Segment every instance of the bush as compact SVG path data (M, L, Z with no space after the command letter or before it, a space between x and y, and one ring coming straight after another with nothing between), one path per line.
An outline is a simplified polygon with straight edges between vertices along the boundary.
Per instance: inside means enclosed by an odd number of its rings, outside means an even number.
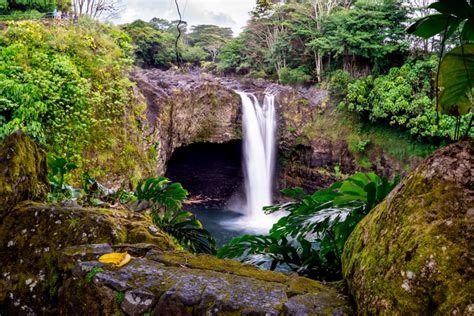
M305 84L311 81L311 76L306 73L303 69L304 68L300 67L296 69L290 69L285 67L280 70L279 76L279 80L281 84L288 85L300 85Z
M436 137L441 138L454 138L455 118L445 115L439 114L439 124L437 124L437 115L435 107L434 91L432 79L435 75L437 64L436 58L434 58L414 62L410 61L399 68L392 68L387 75L375 77L369 76L349 84L347 94L342 104L348 109L360 113L365 118L372 122L386 123L406 130L413 135L422 138ZM462 118L463 131L467 127L471 114Z
M171 235L177 243L186 249L195 253L207 253L214 254L216 251L216 242L209 232L203 228L202 223L194 217L192 213L181 210L182 204L186 198L188 193L179 183L172 183L169 179L162 177L157 178L151 178L139 183L135 192L135 197L140 201L149 201L153 222L164 231Z
M344 96L347 94L348 86L350 82L350 75L347 71L341 70L337 70L330 74L329 90L330 92L333 96Z

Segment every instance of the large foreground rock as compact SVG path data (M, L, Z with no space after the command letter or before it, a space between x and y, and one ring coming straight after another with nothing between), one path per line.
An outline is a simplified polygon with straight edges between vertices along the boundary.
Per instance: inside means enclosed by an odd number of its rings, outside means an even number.
M342 315L350 313L346 299L334 290L306 278L259 270L252 266L246 266L234 261L220 260L211 256L197 256L181 252L167 252L151 250L144 255L139 255L124 267L116 269L105 266L97 261L77 262L72 276L66 280L60 290L59 299L59 312L64 315L75 314L142 315L147 312L156 315L327 315ZM74 260L74 251L67 249L65 255L69 254L70 259ZM131 245L127 250L136 254L140 253ZM90 250L96 253L97 246Z
M49 185L47 177L47 169L46 152L33 142L23 132L19 131L5 138L0 147L0 221L7 210L12 208L18 203L25 200L44 200L49 190Z
M64 266L61 259L61 252L68 247L75 245L88 244L109 243L113 245L132 243L141 243L152 244L155 249L164 250L175 249L174 244L168 236L153 225L148 217L130 212L126 210L72 207L56 205L48 205L31 202L22 202L10 211L0 223L0 311L9 314L16 314L24 312L54 312L57 297L57 293L64 277L60 265ZM80 260L93 259L93 256L87 257L85 252L79 250ZM94 250L99 254L104 251L111 251L111 247L99 248Z
M404 180L385 201L373 210L355 229L346 244L343 256L343 273L356 303L360 314L409 314L472 315L474 311L474 260L473 256L474 242L474 140L451 145L437 152L429 158Z

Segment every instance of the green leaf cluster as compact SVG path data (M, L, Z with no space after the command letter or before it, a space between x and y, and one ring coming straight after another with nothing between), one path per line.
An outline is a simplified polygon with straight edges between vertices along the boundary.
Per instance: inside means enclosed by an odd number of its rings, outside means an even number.
M219 250L218 256L222 258L233 258L244 262L271 269L290 269L303 275L322 280L333 280L341 278L341 256L345 242L357 223L374 207L388 195L398 182L398 177L391 182L386 178L381 178L372 173L365 174L357 173L344 181L334 183L330 188L318 191L311 195L307 195L300 188L286 189L282 191L284 195L297 201L271 206L266 208L267 213L278 212L284 212L288 215L281 218L271 229L268 236L256 236L248 235L236 238Z
M189 193L182 187L180 183L172 183L169 179L162 177L157 178L151 178L139 183L134 195L140 201L146 201L151 203L150 207L153 221L158 227L172 236L181 246L190 251L197 253L208 253L212 254L216 252L216 242L209 232L203 228L202 224L192 213L181 210L182 204Z

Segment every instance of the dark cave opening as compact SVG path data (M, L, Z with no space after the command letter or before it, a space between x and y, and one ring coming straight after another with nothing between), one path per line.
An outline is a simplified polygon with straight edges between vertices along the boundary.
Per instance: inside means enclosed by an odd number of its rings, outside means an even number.
M210 143L196 143L176 149L168 162L166 176L174 182L180 182L189 192L189 198L192 200L199 200L207 204L215 204L222 205L232 197L242 192L244 178L242 168L242 143L239 139L222 144Z

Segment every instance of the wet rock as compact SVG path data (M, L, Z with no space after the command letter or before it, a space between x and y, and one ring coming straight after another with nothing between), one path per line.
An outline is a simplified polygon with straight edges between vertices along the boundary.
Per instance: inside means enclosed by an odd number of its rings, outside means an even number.
M436 152L405 178L395 190L361 222L357 226L346 243L343 256L343 273L360 314L377 314L382 313L393 314L472 315L474 296L474 275L472 246L474 242L474 141L470 140L451 145Z
M12 208L21 201L30 200L40 201L45 199L49 190L49 183L47 177L47 169L46 152L33 142L27 135L19 131L6 138L0 146L0 219L4 216L6 211Z
M137 87L144 96L147 102L147 115L150 125L150 129L147 135L150 139L150 145L155 144L158 152L160 171L165 171L167 162L176 148L199 142L222 143L242 139L241 118L242 114L240 97L234 90L253 92L262 100L265 91L276 93L276 103L279 110L279 147L284 150L288 150L297 143L297 139L302 135L305 128L311 123L314 111L317 107L327 96L327 91L316 89L297 89L262 80L238 80L231 78L219 78L205 73L197 72L182 73L174 71L163 71L156 69L135 69L130 78L137 83Z

